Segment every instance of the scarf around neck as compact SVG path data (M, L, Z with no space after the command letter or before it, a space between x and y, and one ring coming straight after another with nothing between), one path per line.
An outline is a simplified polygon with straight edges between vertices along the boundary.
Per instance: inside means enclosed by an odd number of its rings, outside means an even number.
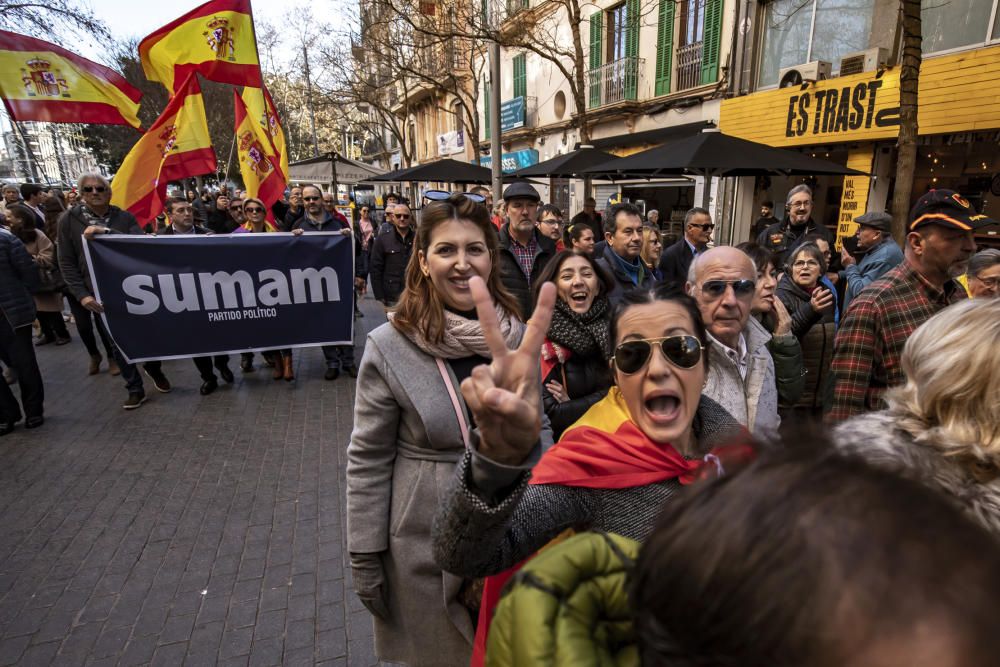
M438 342L427 340L421 332L409 331L400 331L417 347L432 357L446 359L459 359L476 355L487 358L492 358L479 321L467 318L448 310L444 310L445 324L443 338ZM515 316L496 303L496 310L501 334L508 346L513 348L520 343L525 325ZM391 312L387 316L390 322L394 321L395 313Z
M608 353L609 341L609 303L605 295L595 299L587 313L581 314L576 312L562 299L556 300L548 335L549 340L569 349L573 354L584 356L599 355L606 357Z

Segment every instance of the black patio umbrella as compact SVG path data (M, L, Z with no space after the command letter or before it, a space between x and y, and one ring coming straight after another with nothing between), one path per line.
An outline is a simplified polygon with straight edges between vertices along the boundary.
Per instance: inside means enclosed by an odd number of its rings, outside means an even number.
M717 132L704 132L699 134L673 141L652 149L597 165L583 172L593 178L614 180L684 175L696 175L708 178L714 177L772 175L858 175L862 173L829 161L810 157L793 151L764 145ZM705 187L702 204L707 207L710 199L710 188Z
M443 159L412 167L397 174L393 180L400 181L420 182L424 181L463 184L489 184L492 179L491 169L477 165L452 159ZM384 177L378 180L385 180Z
M589 146L583 146L573 151L557 156L550 159L516 171L514 175L518 177L576 178L582 176L585 169L613 160L617 156Z
M405 182L406 178L402 178L406 173L415 168L416 167L407 167L391 171L386 173L372 178L367 179L367 182Z

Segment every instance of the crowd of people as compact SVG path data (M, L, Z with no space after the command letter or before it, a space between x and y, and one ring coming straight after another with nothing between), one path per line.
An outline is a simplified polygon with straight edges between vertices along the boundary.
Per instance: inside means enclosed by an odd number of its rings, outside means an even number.
M513 182L496 204L485 188L466 193L427 192L417 211L398 195L387 196L383 215L364 205L350 221L337 210L335 196L314 186L297 187L271 208L238 192L188 192L165 203L164 220L142 228L130 214L110 205L110 184L101 176L81 177L77 201L30 185L5 189L0 247L0 359L20 385L20 406L6 383L0 384L0 432L43 424L43 386L33 346L69 343L62 302L65 297L95 374L104 362L126 381L128 410L146 400L141 372L125 360L105 330L83 253L83 238L99 234L222 234L336 231L354 237L356 296L371 290L389 320L369 333L359 365L351 345L323 348L327 378L357 377L354 428L347 450L347 537L354 588L375 621L376 654L384 661L414 665L545 664L546 655L616 655L633 664L835 665L854 664L971 664L997 646L989 620L1000 610L1000 583L994 567L1000 546L1000 250L976 250L974 231L996 224L951 190L930 190L912 207L902 248L890 235L890 216L874 211L857 217L858 235L836 255L830 232L812 219L812 192L804 184L788 191L783 219L774 218L771 201L745 244L717 245L710 211L693 207L684 217L683 236L666 246L655 215L623 201L599 214L592 198L569 222L527 182ZM194 359L207 395L234 378L227 356ZM565 606L613 631L566 633L559 626ZM275 380L294 380L292 349L263 352ZM624 583L578 594L572 588L603 576L607 568L622 573ZM172 388L158 361L141 369L160 392ZM245 353L238 368L254 372L254 354ZM932 637L918 630L930 622L945 630Z
M996 224L952 191L929 191L912 210L902 250L890 236L888 215L872 212L859 217L857 242L835 258L830 233L812 220L812 193L803 185L789 191L785 219L760 226L755 239L735 247L713 245L711 213L701 208L687 212L683 237L664 249L659 229L631 203L612 204L600 219L586 208L566 225L529 183L513 183L503 192L500 226L488 207L461 193L424 206L416 230L382 238L412 242L398 303L387 302L389 321L369 334L361 364L347 471L348 545L356 592L374 618L377 655L384 661L414 665L551 664L551 656L632 656L624 664L742 664L941 664L916 627L933 616L951 630L939 647L958 664L995 639L975 615L1000 608L1000 590L990 567L1000 530L1000 365L994 352L1000 340L999 252L975 249L973 230ZM975 549L953 544L951 557L968 564L969 576L948 578L957 595L922 606L938 587L933 568L948 566L935 555L900 570L887 555L925 528L913 514L925 512L943 532L974 534ZM800 615L853 635L828 637L791 622ZM622 586L589 582L608 574L601 567L627 572ZM854 553L866 561L856 581L847 572ZM888 633L878 642L858 629L878 627ZM862 654L890 661L858 662Z

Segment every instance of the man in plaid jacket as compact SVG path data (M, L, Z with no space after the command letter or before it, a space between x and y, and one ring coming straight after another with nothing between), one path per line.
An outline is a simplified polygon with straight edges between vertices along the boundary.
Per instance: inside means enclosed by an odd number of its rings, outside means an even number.
M851 302L836 339L833 366L835 382L833 407L827 418L831 421L839 421L864 412L884 409L882 397L886 389L903 383L906 379L899 361L906 341L917 328L937 312L958 300L967 298L965 291L953 278L964 273L969 259L976 250L972 231L998 223L976 212L967 200L952 190L931 190L919 199L911 212L905 246L905 261L872 283Z

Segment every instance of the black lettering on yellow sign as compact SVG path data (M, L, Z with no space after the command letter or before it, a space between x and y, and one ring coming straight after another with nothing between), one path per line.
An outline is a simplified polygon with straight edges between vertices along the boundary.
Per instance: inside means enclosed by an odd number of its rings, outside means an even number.
M875 80L837 89L835 88L802 93L790 96L788 105L785 137L803 136L811 130L810 134L815 135L847 132L863 128L899 126L899 108L883 109L876 114L877 97L883 81Z

